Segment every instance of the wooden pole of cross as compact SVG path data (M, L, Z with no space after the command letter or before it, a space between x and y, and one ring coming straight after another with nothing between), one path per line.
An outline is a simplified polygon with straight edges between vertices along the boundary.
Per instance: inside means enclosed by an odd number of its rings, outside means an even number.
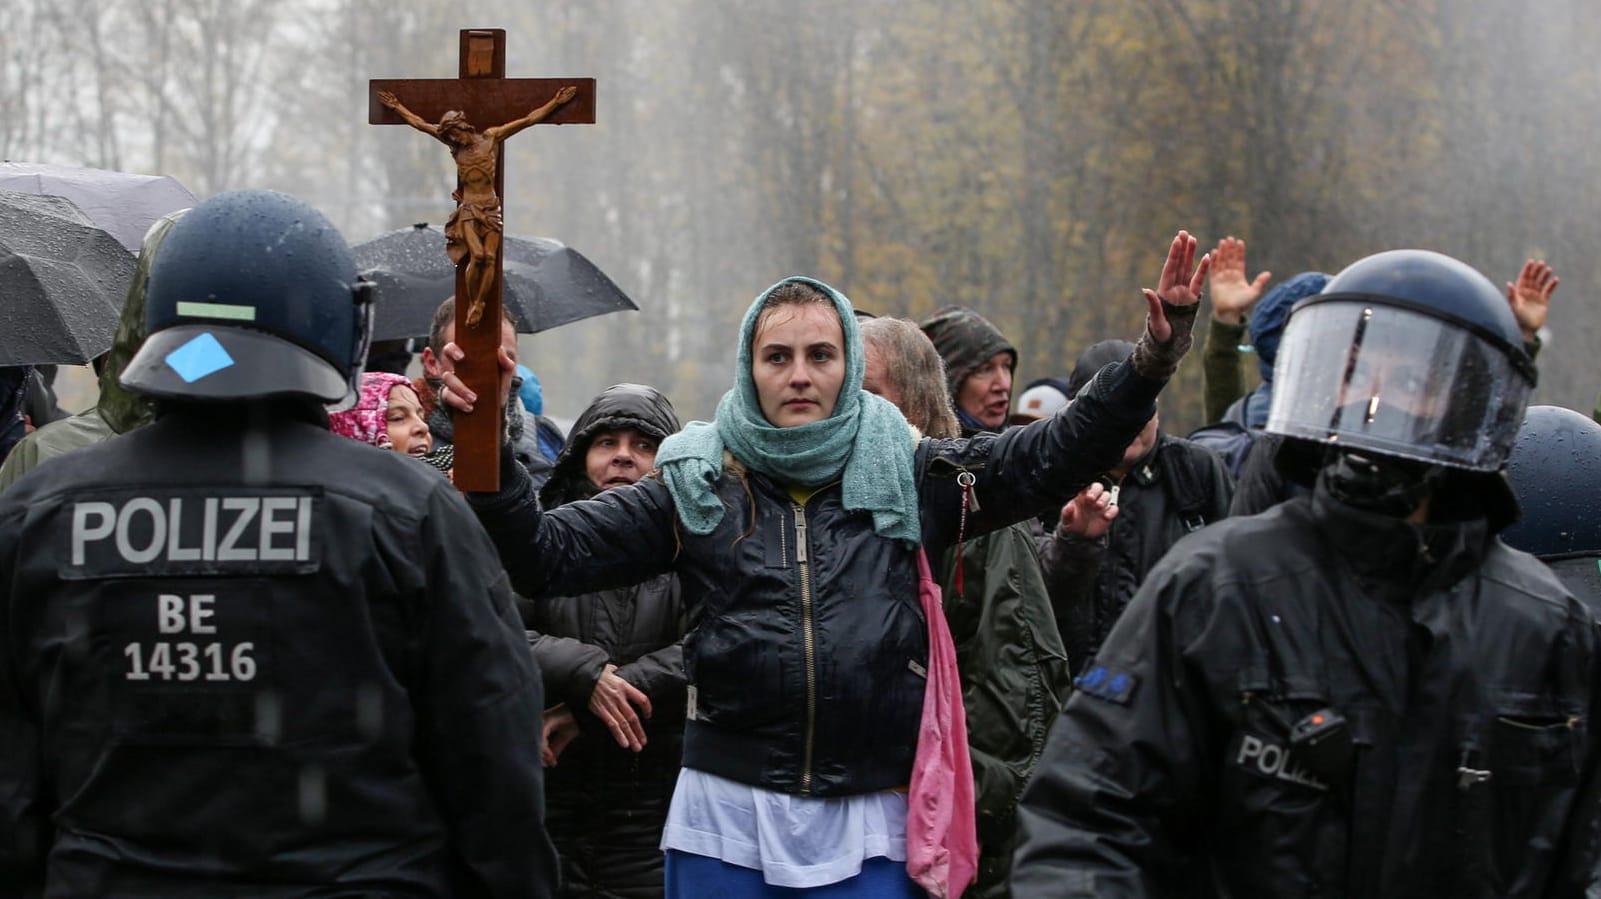
M508 137L534 124L593 124L596 86L593 78L506 78L504 29L467 29L460 32L459 78L453 79L374 79L369 82L369 124L406 124L447 144L457 166L456 209L446 223L447 250L456 265L454 340L466 355L455 371L479 398L471 414L457 414L454 421L455 485L463 491L493 491L499 488L499 454L503 408L491 399L499 396L500 371L497 356L507 329L502 326L503 157L502 145Z

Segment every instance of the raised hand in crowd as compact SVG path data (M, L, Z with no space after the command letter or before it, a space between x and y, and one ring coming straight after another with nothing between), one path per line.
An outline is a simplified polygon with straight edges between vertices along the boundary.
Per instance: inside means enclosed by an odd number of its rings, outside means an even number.
M1516 282L1506 282L1506 295L1525 342L1532 342L1546 322L1550 297L1561 281L1544 260L1526 259Z
M1119 511L1119 507L1113 502L1115 493L1097 481L1090 484L1061 509L1057 533L1087 540L1098 539L1107 534Z
M651 701L643 692L616 674L617 665L608 663L597 680L589 702L589 709L605 723L620 746L637 752L644 748L646 741L644 726L634 706L638 706L647 719L652 713Z
M1212 266L1208 283L1212 299L1212 314L1215 319L1230 324L1238 325L1244 323L1246 313L1261 295L1272 273L1266 271L1261 272L1252 280L1247 280L1245 256L1246 242L1229 235L1219 242L1212 256Z
M1170 323L1168 309L1176 311L1197 305L1211 265L1211 257L1209 253L1196 260L1197 239L1182 229L1172 240L1156 289L1142 288L1148 307L1150 336L1160 343L1167 343L1176 335ZM1179 336L1188 338L1187 332Z

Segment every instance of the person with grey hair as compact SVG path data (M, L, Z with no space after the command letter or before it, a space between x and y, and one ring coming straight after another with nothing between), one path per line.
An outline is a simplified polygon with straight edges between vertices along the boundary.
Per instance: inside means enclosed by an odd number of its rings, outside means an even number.
M917 325L905 319L885 317L861 321L860 327L866 356L863 389L883 397L899 408L908 421L928 437L959 437L960 428L946 391L943 361Z
M1028 523L1019 523L975 538L935 559L941 577L945 615L955 643L974 772L977 828L980 844L977 879L968 896L1004 897L1017 834L1016 805L1070 684L1070 663L1053 617L1052 608ZM960 429L948 395L943 361L932 343L913 322L889 317L860 323L866 362L862 388L890 400L925 436L939 439L960 437ZM958 564L964 568L963 582L958 585L955 574Z

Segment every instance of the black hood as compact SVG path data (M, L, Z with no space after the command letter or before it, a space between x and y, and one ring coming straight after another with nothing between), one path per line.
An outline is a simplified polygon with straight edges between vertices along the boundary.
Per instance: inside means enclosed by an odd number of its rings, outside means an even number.
M598 491L588 480L585 468L587 453L597 433L610 430L632 429L651 437L659 442L680 429L680 423L668 398L658 390L646 385L626 383L612 386L601 392L575 422L550 477L540 492L541 502L546 509L592 496Z

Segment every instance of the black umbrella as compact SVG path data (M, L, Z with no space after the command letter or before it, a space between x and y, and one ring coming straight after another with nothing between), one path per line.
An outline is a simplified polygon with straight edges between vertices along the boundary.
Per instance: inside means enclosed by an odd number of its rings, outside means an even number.
M521 333L537 333L582 319L611 312L638 308L614 282L577 251L551 239L506 237L502 249L504 287L502 300ZM379 299L374 308L374 340L387 340L428 335L437 305L455 291L455 267L446 253L444 232L422 223L386 233L352 247L358 267L379 285Z
M107 232L99 228L71 203L63 198L0 190L0 365L85 363L109 349L135 268L135 256Z
M169 213L196 205L195 196L177 180L169 176L147 175L91 168L31 163L3 162L0 166L0 190L65 197L72 202L95 224L109 233L131 252L137 253L146 232L156 220Z

